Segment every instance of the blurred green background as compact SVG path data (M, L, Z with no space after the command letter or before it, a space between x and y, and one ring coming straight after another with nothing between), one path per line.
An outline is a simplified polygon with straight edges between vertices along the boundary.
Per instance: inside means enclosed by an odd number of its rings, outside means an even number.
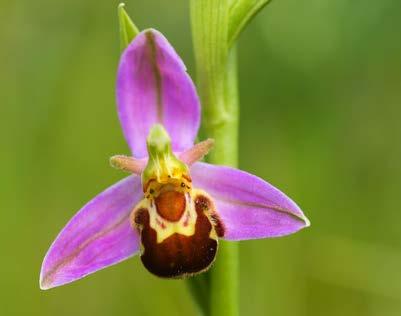
M308 0L275 0L258 16L241 36L239 46L240 92L241 96L240 167L263 177L286 192L298 202L312 221L310 228L292 236L278 239L241 242L241 315L309 316L314 315L401 315L401 217L400 206L401 180L401 2L397 0ZM67 1L31 0L6 1L0 0L0 14L1 184L1 260L0 315L194 315L195 311L183 281L161 281L145 271L137 257L109 268L70 285L43 292L38 287L39 268L44 255L55 236L72 215L89 199L124 175L108 166L108 157L118 153L128 153L115 111L114 83L119 54L119 43L116 12L117 1L71 0ZM194 63L187 1L127 0L127 10L140 28L155 27L166 35L187 64L190 74L194 76Z

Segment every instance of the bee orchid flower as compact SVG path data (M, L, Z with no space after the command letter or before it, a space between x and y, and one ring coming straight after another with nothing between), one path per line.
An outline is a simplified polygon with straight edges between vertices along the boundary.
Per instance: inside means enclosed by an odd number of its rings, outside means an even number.
M200 122L200 104L195 87L182 61L164 36L156 30L150 29L139 33L122 54L118 69L116 91L119 117L124 135L133 155L111 157L112 166L131 172L129 176L108 188L85 205L65 226L52 244L43 261L40 277L40 288L47 289L72 282L94 272L138 254L147 270L158 276L168 278L182 278L207 270L215 260L219 238L233 241L273 237L288 235L308 226L309 222L299 207L283 193L257 176L230 167L213 165L198 161L213 147L213 140L207 140L194 145Z

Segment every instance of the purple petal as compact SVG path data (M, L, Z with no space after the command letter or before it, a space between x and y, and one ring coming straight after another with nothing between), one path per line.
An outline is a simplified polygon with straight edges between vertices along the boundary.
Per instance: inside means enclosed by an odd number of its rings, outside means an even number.
M225 232L224 239L231 240L242 240L281 236L293 233L305 227L309 226L309 222L300 209L295 203L283 193L271 185L260 178L245 172L233 168L213 165L198 162L193 165L191 169L191 176L195 187L201 188L210 194L216 203L217 209L225 227Z
M141 181L139 176L129 176L105 190L88 203L73 217L56 238L47 253L43 262L40 277L40 288L47 289L62 285L76 280L96 271L119 262L134 255L140 249L139 235L131 228L129 219L130 213L136 204L143 196L141 188Z
M200 116L200 103L193 82L187 73L183 62L163 35L157 31L150 29L140 33L127 48L122 55L119 66L117 80L117 93L118 113L124 134L134 156L140 158L147 156L146 141L150 128L156 123L164 125L172 140L172 147L174 151L180 152L192 146L198 131Z

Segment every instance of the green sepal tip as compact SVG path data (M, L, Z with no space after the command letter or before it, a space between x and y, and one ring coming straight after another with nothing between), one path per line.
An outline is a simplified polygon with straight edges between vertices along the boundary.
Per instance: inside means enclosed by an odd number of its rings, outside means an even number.
M122 3L121 2L118 6L119 29L120 31L120 42L121 50L124 50L129 44L140 32L139 30L133 22L124 8L126 4Z
M232 47L239 35L248 23L272 0L238 0L233 2L230 8L230 14L228 30L228 47Z

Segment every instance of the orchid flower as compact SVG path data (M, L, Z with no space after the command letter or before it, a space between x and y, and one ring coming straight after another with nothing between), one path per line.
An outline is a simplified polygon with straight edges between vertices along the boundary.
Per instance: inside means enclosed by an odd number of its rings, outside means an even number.
M139 254L146 269L158 276L168 278L182 278L207 270L215 260L219 238L234 241L282 236L293 233L309 225L309 221L298 206L282 192L257 176L230 167L213 165L198 161L214 146L211 139L194 145L200 122L200 103L193 83L182 61L164 36L156 30L150 29L139 33L122 54L118 69L116 89L118 112L124 134L133 156L113 156L110 164L132 174L108 188L85 205L69 222L59 234L45 256L40 275L40 288L47 289L74 281L94 272Z

